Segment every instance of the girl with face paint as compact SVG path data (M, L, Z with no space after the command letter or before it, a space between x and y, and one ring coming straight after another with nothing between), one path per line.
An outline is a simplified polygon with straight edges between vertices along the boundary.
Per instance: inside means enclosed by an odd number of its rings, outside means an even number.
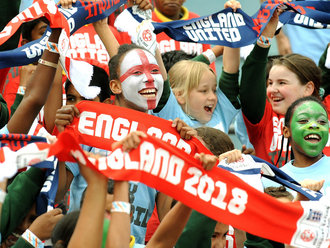
M283 128L283 134L290 142L292 151L294 155L294 159L290 161L281 168L282 170L297 181L300 182L306 179L310 179L318 181L325 180L323 188L325 192L329 186L330 188L330 175L329 171L330 158L322 153L323 150L328 140L329 132L329 128L327 112L323 104L316 98L312 96L297 99L288 109L285 118L285 125Z
M155 109L162 96L164 81L161 71L161 69L155 57L148 51L134 44L126 44L119 47L117 54L111 58L109 65L110 75L110 87L112 92L116 95L115 104L121 106L144 112Z
M109 108L111 108L110 103L119 106L143 112L148 112L156 107L162 96L164 80L163 75L167 74L157 59L159 57L161 62L161 55L156 50L156 56L144 49L134 44L127 44L120 46L115 37L110 30L106 18L94 24L94 27L104 44L111 58L109 65L109 69L110 79L109 84L112 96L105 100L104 103L109 103ZM146 229L146 223L150 217L156 202L160 221L170 209L172 199L150 187L140 183L135 182L130 188L130 192L134 198L133 205L133 214L131 227L132 235L134 235L138 244L144 244L144 240ZM70 185L71 180L71 196L74 192L76 197L70 198L70 206L69 211L73 211L80 201L82 192L86 185L81 179L77 164L73 163L66 163L67 167L72 173L67 176L66 185ZM57 122L58 131L64 130L64 126L70 123L74 115L78 116L79 112L76 106L72 105L56 113L59 118ZM93 147L84 147L85 150L106 155L108 151L97 149ZM151 6L148 0L137 0L136 4L144 5L143 9Z

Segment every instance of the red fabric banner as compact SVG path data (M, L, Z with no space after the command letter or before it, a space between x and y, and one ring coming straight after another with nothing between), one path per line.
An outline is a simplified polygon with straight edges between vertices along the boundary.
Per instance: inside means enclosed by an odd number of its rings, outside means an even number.
M80 111L80 119L76 118L72 126L60 134L56 143L51 145L33 143L29 152L28 145L17 151L20 159L13 160L13 152L4 149L0 149L0 169L4 166L13 166L13 161L21 165L22 161L29 165L46 159L45 150L49 156L56 155L60 161L78 161L97 170L110 178L117 180L128 180L139 181L164 193L180 201L188 206L213 219L233 226L258 236L299 247L329 247L330 241L330 209L329 200L325 197L318 201L283 203L253 188L233 174L223 169L216 167L208 171L204 170L200 162L193 157L196 152L208 150L195 138L188 141L180 139L175 129L171 127L171 122L149 115L116 106L92 102L82 102L77 105ZM128 153L122 151L121 147L111 150L110 144L124 137L132 130L140 130L150 134L145 138L141 138L141 143L138 148L132 150ZM88 159L78 143L82 143L111 151L109 156L96 159ZM36 152L36 147L40 149L40 153Z
M200 162L177 148L171 145L151 136L142 139L140 146L128 153L119 148L114 149L109 156L96 159L88 159L81 148L76 138L69 132L65 131L59 135L56 143L52 145L43 143L40 147L37 143L27 145L18 151L20 158L16 163L23 161L27 164L32 164L46 159L45 150L48 151L48 156L55 155L61 160L74 161L74 157L82 163L95 169L107 176L116 180L132 180L139 181L164 193L169 195L202 213L218 221L229 224L253 234L280 242L302 247L329 247L329 206L328 201L283 203L251 187L234 175L227 171L217 167L207 171L203 169ZM1 158L0 167L5 166L7 149L0 149ZM13 160L6 162L13 164ZM28 151L30 145L32 150ZM36 148L40 149L39 154Z
M59 157L68 159L68 154L72 154L82 163L93 167L108 177L117 180L130 180L139 181L164 193L180 201L203 214L218 221L229 224L253 234L280 242L305 247L329 247L324 245L328 245L329 215L329 207L319 202L305 202L303 206L300 202L288 203L283 203L253 188L234 175L227 171L217 167L209 171L203 169L200 162L177 148L158 139L150 136L143 138L139 147L127 153L120 148L115 149L108 157L104 157L97 160L93 159L89 161L76 141L70 133L65 132L60 134L58 142L50 150L50 154L54 154L55 148Z
M201 153L202 152L212 154L198 139L194 138L190 140L185 140L181 139L175 128L171 126L171 122L158 117L126 108L102 103L87 101L82 101L76 105L80 112L79 118L74 118L72 124L66 128L75 134L81 144L83 144L107 150L111 150L111 144L122 139L129 133L133 131L143 131L150 135L169 143L183 150L189 154L193 154L197 152Z

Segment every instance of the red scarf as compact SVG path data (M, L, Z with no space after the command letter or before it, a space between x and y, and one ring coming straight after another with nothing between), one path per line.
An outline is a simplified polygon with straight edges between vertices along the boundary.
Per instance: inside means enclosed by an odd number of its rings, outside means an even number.
M322 247L315 244L329 245L329 237L326 232L329 228L329 206L321 202L315 201L305 202L283 203L253 188L234 175L227 171L217 167L209 171L205 171L201 166L200 162L194 159L193 157L168 144L150 136L143 138L139 147L127 153L123 153L121 148L117 148L106 158L89 161L74 136L67 131L60 134L57 142L49 147L49 155L55 155L61 160L74 161L71 154L84 164L98 170L105 175L117 180L136 180L167 194L200 212L218 221L229 224L258 236L297 246L311 247ZM163 158L159 164L160 157Z
M176 132L167 121L131 110L114 106L87 102L78 105L81 112L81 119L75 119L73 126L68 130L60 134L56 143L47 147L49 151L48 156L55 155L62 161L74 161L73 156L82 163L98 170L105 175L116 180L130 180L139 181L164 193L178 200L215 220L232 225L255 235L280 242L302 247L329 247L329 204L325 205L326 201L283 203L253 188L237 177L226 170L216 167L209 171L203 169L200 162L192 157L196 151L205 150L196 138L191 141L184 141L192 148L190 154L185 153L181 150L152 136L142 138L139 147L125 154L121 148L115 148L108 157L89 161L80 146L77 137L73 133L79 134L79 140L94 146L94 142L100 142L100 148L106 148L110 150L109 144L112 140L108 137L115 137L132 128L143 131L161 129L163 136L178 137ZM90 134L100 134L103 129L96 126L96 117L109 120L113 119L111 127L101 138ZM27 152L26 163L31 164L35 159L33 155L41 159L35 151L33 154ZM87 130L87 134L81 134L82 130ZM123 128L116 130L116 125ZM115 124L117 120L121 125ZM181 143L178 138L177 144Z

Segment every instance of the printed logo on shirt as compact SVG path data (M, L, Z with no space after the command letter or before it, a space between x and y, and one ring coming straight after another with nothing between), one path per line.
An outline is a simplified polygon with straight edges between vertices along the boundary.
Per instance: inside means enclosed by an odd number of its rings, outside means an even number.
M147 222L151 216L152 212L150 212L150 214L148 209L138 205L132 204L131 205L131 211L133 214L131 219L131 223L137 226L139 226L145 228L147 227ZM138 186L137 184L130 184L129 192L131 201L134 202L135 196L133 195L137 192Z
M271 144L269 148L269 154L268 154L271 159L272 163L275 165L277 161L280 154L281 149L282 147L282 152L278 162L278 166L281 167L284 165L287 149L288 139L283 137L283 133L282 132L284 124L284 117L280 118L276 116L274 116L272 120L273 124L273 135ZM289 153L291 150L291 146L289 146ZM290 159L290 154L288 154L288 159ZM283 140L283 146L282 143L282 138Z

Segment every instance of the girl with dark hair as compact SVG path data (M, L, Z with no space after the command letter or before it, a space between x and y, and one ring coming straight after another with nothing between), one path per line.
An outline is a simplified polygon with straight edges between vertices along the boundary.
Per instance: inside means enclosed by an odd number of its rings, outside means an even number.
M319 180L329 177L324 184L330 186L330 176L328 172L329 157L325 156L322 151L328 141L329 131L327 112L323 104L316 97L306 97L297 100L289 107L285 117L285 125L283 128L283 135L289 140L295 158L283 167L283 170L298 181L308 178Z
M329 132L329 127L327 111L321 101L317 97L309 96L296 100L288 109L285 116L285 121L283 129L283 134L288 140L291 145L292 152L294 155L294 159L285 164L281 169L283 171L302 185L306 185L306 180L312 180L323 186L324 193L330 185L330 177L329 168L330 158L322 152L328 140ZM263 182L265 184L268 186L268 180Z

